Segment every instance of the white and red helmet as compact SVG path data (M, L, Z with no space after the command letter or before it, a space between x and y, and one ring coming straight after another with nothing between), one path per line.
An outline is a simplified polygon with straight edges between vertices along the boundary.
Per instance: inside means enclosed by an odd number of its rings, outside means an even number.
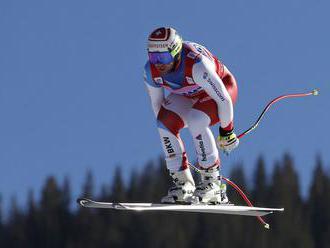
M181 37L175 29L168 27L160 27L155 30L149 35L148 40L148 51L149 53L158 52L170 52L170 54L174 57L181 52L183 44L182 38Z

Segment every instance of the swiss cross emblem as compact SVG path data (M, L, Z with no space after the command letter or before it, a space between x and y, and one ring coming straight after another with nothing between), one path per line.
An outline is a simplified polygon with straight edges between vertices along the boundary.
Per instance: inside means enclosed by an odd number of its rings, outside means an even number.
M165 28L160 28L156 30L150 35L149 39L152 40L160 41L161 40L167 40L168 38L168 34L169 36L167 29Z
M163 84L163 79L161 77L158 77L154 78L154 80L156 83L157 84Z

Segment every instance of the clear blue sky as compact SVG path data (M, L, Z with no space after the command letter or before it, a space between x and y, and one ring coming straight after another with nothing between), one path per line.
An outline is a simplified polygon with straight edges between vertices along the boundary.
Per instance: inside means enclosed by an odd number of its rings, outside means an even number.
M239 84L239 100L235 110L236 129L238 133L250 126L268 101L281 94L308 91L318 86L321 90L321 96L283 101L272 108L256 131L242 140L239 149L223 160L224 172L228 173L231 165L242 161L249 175L259 154L264 154L270 171L275 160L281 159L284 152L289 151L294 157L303 188L307 189L316 155L320 154L328 168L330 160L328 140L329 117L330 25L330 2L326 0L288 0L266 1L259 0L207 1L170 1L162 2L149 0L131 1L95 1L79 0L68 1L15 0L0 2L0 185L0 191L6 202L12 194L24 201L28 189L32 188L38 192L47 175L57 175L62 181L65 174L73 181L74 198L79 192L87 168L92 168L98 185L109 182L115 166L121 164L125 172L129 173L133 167L140 168L146 161L157 158L162 151L148 98L142 80L142 71L146 58L146 38L149 32L158 26L169 25L178 29L185 39L195 41L204 45L221 58L236 76ZM194 158L188 133L184 132L183 138L187 141L188 153Z

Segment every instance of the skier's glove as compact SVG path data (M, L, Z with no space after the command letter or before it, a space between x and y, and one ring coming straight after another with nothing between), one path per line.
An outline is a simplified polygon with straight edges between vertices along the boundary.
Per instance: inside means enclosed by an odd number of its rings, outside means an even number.
M228 155L229 153L239 145L239 140L233 130L229 131L223 130L220 126L219 130L219 134L220 133L217 139L217 144L218 148L224 151L224 153Z

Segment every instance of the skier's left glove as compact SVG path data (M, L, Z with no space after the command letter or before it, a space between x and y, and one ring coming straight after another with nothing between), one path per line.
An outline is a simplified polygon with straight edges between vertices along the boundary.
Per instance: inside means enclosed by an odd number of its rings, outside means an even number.
M233 130L227 131L223 129L220 126L219 130L219 134L220 133L217 139L217 144L218 148L224 151L224 153L228 155L229 153L239 145L239 140Z

